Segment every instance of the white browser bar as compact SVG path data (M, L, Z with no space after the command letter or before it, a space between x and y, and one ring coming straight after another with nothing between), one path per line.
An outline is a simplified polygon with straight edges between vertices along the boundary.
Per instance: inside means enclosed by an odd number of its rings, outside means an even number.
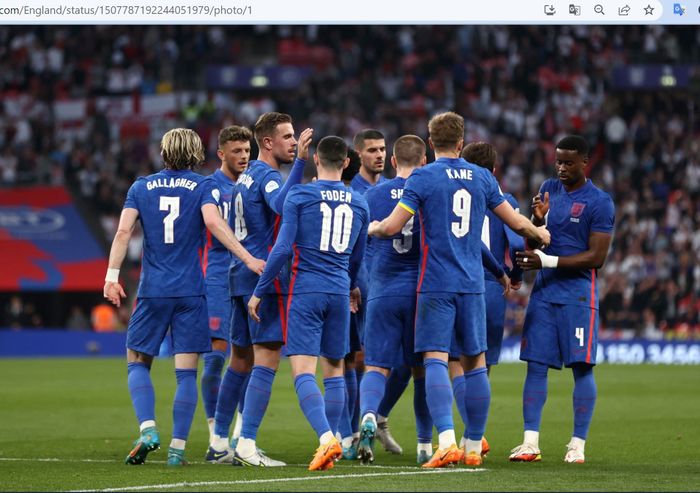
M488 1L456 0L428 0L421 2L414 0L355 0L345 3L322 0L127 0L2 0L0 7L0 24L427 24L622 24L649 23L661 20L663 15L666 19L676 20L672 12L664 12L664 8L659 0L599 0L567 0L492 0ZM686 17L677 14L679 22L693 20L697 22L698 12L687 12ZM673 10L672 4L668 4L666 10Z

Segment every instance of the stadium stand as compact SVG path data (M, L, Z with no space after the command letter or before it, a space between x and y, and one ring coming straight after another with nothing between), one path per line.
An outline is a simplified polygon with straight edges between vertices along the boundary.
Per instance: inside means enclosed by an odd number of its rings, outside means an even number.
M485 140L495 145L499 153L501 186L519 200L522 212L528 214L530 199L550 172L555 142L566 133L581 133L593 146L590 177L613 196L617 209L615 238L601 284L601 336L605 338L700 339L700 107L700 71L695 63L700 59L700 27L646 26L338 26L102 26L0 27L0 184L5 188L36 184L64 186L86 203L97 217L107 239L112 237L127 188L134 178L161 168L157 142L166 129L186 125L198 131L210 153L204 174L215 170L216 131L228 124L251 125L262 111L276 110L292 114L299 128L313 127L317 136L336 134L349 140L359 129L369 126L382 129L390 143L404 132L426 137L428 116L438 111L455 110L467 119L467 140ZM22 312L28 306L17 292L4 309L0 327L41 324L41 306L35 306L36 313ZM506 332L519 333L530 285L509 300ZM127 292L134 295L141 249L138 234L129 249L130 270ZM226 68L258 67L244 83L226 85ZM119 311L122 325L129 311ZM291 90L283 84L292 77Z

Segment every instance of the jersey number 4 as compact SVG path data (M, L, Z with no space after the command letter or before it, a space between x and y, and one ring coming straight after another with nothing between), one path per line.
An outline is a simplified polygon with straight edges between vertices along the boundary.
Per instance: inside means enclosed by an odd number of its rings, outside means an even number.
M164 243L169 244L174 243L174 222L179 217L180 209L180 197L174 197L160 196L159 210L164 211L170 211L163 219L164 227Z
M327 203L323 202L320 205L320 210L323 215L321 236L319 249L322 251L328 251L330 245L338 253L342 253L348 248L350 240L352 229L353 212L350 206L346 204L340 204L333 210Z

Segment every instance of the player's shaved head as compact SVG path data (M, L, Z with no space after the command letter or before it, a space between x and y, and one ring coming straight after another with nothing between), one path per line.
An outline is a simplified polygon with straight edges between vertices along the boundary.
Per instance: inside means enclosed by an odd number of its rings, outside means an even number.
M396 161L397 167L415 167L421 165L426 154L426 144L421 138L415 135L404 135L396 140L393 147L393 155Z
M479 142L474 142L469 144L462 150L461 157L467 161L477 165L488 169L492 172L494 170L497 158L497 153L494 147L490 144L481 141Z
M205 155L203 145L201 139L197 133L190 129L182 128L175 128L165 133L161 141L161 153L166 169L182 170L187 169L191 169L201 164L204 160Z
M339 170L343 168L348 155L348 147L344 140L337 136L327 136L320 140L317 146L316 153L318 156L321 166L330 170Z
M574 151L581 156L585 157L589 157L589 146L586 140L582 136L578 135L568 135L560 140L555 147L558 149Z
M432 143L433 147L436 151L448 151L453 150L464 137L464 121L463 117L453 112L446 112L435 115L431 118L428 125L430 139Z
M235 125L231 125L222 129L219 133L218 138L218 142L219 148L223 147L226 142L249 142L252 138L252 132L248 128L240 126Z
M356 134L353 140L353 145L355 149L360 150L364 149L365 145L365 141L370 140L385 140L385 137L383 133L377 130L373 129L364 129Z
M292 117L287 114L275 112L268 112L260 116L254 127L254 136L258 146L262 148L262 144L263 138L267 137L271 138L275 136L276 129L281 124L288 123L292 123Z

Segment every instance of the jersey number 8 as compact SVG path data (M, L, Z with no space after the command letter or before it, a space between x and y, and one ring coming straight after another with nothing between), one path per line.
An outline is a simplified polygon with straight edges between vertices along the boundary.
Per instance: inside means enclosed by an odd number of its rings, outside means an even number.
M350 206L346 204L341 204L333 210L327 203L323 202L320 205L320 210L323 216L320 245L319 248L322 251L329 251L329 243L337 253L342 253L348 248L352 229L353 212Z

